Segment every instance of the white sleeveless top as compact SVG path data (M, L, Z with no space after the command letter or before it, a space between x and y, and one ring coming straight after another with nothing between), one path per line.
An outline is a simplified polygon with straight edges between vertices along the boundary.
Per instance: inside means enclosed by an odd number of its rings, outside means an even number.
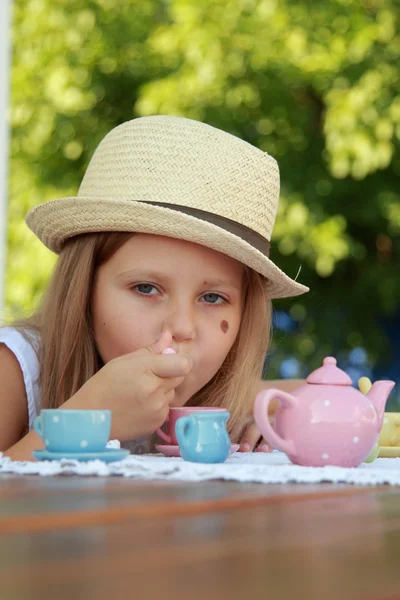
M41 403L41 397L39 380L40 368L37 352L39 348L40 340L34 332L26 331L26 335L31 341L31 343L16 329L12 327L0 327L0 343L4 343L16 357L19 363L23 376L26 392L28 408L29 430L33 429L33 422L40 411ZM139 454L150 452L151 446L149 437L145 437L129 442L122 443L121 446L129 449L132 453Z
M16 357L20 365L22 372L25 385L28 407L29 429L33 429L33 422L40 410L40 406L39 367L39 361L33 345L38 341L34 333L27 333L32 340L32 345L17 329L10 327L0 327L0 343L4 343Z

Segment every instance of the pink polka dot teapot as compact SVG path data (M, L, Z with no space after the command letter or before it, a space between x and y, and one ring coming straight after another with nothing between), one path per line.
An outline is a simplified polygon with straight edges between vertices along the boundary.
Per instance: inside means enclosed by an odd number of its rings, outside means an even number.
M393 381L376 381L365 395L351 385L351 379L347 374L336 366L336 358L328 357L323 360L323 366L312 372L307 378L305 384L294 390L291 394L277 389L264 390L257 395L254 407L255 422L266 441L275 448L284 452L294 464L318 467L330 465L345 467L357 467L368 457L377 442L382 425L385 407L389 395L395 384ZM280 402L276 412L274 428L270 423L268 417L268 409L270 402L275 399Z

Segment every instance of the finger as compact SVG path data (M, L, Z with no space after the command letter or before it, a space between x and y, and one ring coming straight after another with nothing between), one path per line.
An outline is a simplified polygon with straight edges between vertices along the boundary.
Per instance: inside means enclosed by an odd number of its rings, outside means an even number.
M193 361L188 357L184 355L174 354L167 355L157 355L151 358L148 365L150 372L160 378L180 378L186 376L191 370L193 366Z
M246 427L244 432L240 441L240 452L252 452L254 449L257 443L260 438L260 433L255 423L253 423Z
M263 438L260 442L257 449L257 452L268 453L272 452L273 449L271 445Z
M172 342L172 335L169 330L165 330L162 334L159 339L158 339L152 344L146 347L146 350L153 354L161 354L165 350L171 346Z
M163 351L171 347L173 341L171 332L169 330L165 330L160 337L151 344L134 352L135 356L140 355L146 356L153 355L157 355L162 354Z
M184 381L184 377L173 377L171 378L163 378L161 379L162 383L162 388L166 394L169 394L170 392L174 392L174 398L175 396L175 389ZM176 404L177 407L180 404Z
M175 406L182 406L177 402L176 393L176 389L182 382L184 378L172 378L163 380L164 383L161 389L165 402L168 407Z
M178 390L176 388L170 392L169 393L174 395L168 397L169 398L168 403L170 408L177 407L182 407L187 403L188 399L186 395L177 393Z

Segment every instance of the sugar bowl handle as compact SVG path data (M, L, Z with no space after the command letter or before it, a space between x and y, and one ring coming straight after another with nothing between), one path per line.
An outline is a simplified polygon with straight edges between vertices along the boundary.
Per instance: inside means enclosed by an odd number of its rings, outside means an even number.
M190 440L191 432L198 428L196 422L191 415L187 415L177 420L175 430L176 435L178 443L183 449L190 449ZM195 431L195 433L195 439L197 436Z

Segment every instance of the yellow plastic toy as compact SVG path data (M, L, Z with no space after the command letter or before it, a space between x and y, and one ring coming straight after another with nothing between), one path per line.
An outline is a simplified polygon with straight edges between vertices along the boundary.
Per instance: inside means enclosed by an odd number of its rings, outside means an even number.
M373 385L368 377L361 377L358 381L358 386L360 390L363 394L367 394ZM379 444L378 441L369 456L365 459L364 463L371 463L378 457L379 451Z

